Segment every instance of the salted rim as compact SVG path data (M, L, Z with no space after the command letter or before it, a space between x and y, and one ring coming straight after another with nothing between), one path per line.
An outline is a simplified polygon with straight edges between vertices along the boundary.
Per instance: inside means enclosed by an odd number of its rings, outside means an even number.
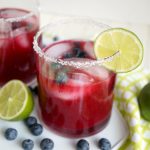
M71 23L72 21L76 23L77 22L83 21L83 20L87 22L88 25L88 21L90 24L91 22L97 26L105 27L109 28L111 27L107 25L94 20L94 19L87 17L74 17L73 19L69 17L70 18L65 18L58 20L54 22L52 22L41 28L37 33L34 38L33 45L34 50L42 59L42 57L44 58L46 62L51 62L58 63L62 65L72 66L78 68L85 67L89 67L97 65L102 65L104 63L112 61L114 57L118 56L119 55L119 51L115 52L115 53L108 57L102 58L104 59L93 60L81 62L77 62L69 60L64 60L57 58L51 57L45 54L39 46L37 41L42 32L43 32L50 27L54 27L59 24L66 24L70 21Z
M12 22L10 23L15 22L19 22L23 20L27 19L27 18L37 14L38 15L40 11L41 7L40 9L40 4L38 0L36 0L36 2L37 8L35 12L31 11L30 10L28 14L27 12L27 14L22 16L9 18L5 19L6 18L0 18L0 22L1 21Z
M29 12L29 13L23 16L11 18L4 19L6 18L0 18L0 21L13 22L19 22L28 18L36 14L38 14L38 12Z

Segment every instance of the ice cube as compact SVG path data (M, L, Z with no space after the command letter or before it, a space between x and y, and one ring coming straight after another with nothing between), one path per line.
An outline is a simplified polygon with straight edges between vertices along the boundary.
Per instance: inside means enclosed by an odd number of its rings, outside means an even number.
M6 20L0 20L0 52L1 54L0 54L2 58L2 54L3 55L8 51L5 50L10 49L11 45L11 41L10 36L11 38L10 32L11 34L10 30L11 32L11 24L10 23L5 21Z
M0 38L6 38L10 37L11 25L11 23L7 22L4 20L0 20Z
M2 39L9 38L10 34L9 33L5 33L0 31L0 41Z
M16 29L12 31L12 37L14 38L16 47L18 47L23 50L23 49L26 50L28 49L29 50L33 49L32 48L32 41L30 37L29 36L28 32L26 31L26 27L23 27Z
M88 84L94 82L94 78L91 78L93 77L87 74L84 73L86 72L81 72L81 70L79 71L80 70L76 70L76 72L73 72L69 74L69 77L70 79L73 84L77 84L81 85Z
M14 26L12 27L13 29L12 34L14 38L16 36L27 32L27 30L26 26L20 27L19 29L19 24L17 29L17 24L14 28Z
M78 91L73 91L75 92L71 91L73 92L67 91L62 91L64 92L59 91L55 91L55 93L52 89L51 94L56 97L61 99L62 100L72 100L72 98L76 99L80 96L79 95Z
M57 58L63 56L63 54L70 50L72 47L72 45L67 43L61 43L63 44L60 43L58 44L54 45L56 44L54 44L46 50L45 54L46 54L51 57Z
M84 70L92 76L97 78L101 80L104 80L109 77L109 73L110 74L108 70L105 68L101 66L97 65L90 67L88 67Z

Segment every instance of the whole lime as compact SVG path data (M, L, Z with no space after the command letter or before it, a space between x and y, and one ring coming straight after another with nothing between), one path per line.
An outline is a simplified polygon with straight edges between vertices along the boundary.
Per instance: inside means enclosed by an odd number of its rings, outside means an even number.
M141 91L138 98L139 105L142 117L146 120L150 121L150 83L148 83L148 84L144 86L144 87Z

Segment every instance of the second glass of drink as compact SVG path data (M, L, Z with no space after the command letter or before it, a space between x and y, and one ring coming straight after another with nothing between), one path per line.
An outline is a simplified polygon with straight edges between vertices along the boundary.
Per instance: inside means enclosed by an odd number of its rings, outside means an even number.
M7 81L14 79L19 79L23 81L28 84L35 79L36 72L35 65L35 57L33 49L33 38L36 33L39 29L39 20L38 1L36 0L6 0L0 2L0 86L4 85Z

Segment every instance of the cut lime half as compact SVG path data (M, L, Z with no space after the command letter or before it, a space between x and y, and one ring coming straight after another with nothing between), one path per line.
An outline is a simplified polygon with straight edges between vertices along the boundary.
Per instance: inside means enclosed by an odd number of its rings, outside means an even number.
M3 86L0 90L0 118L6 120L21 120L29 116L30 113L32 112L34 104L33 102L33 98L31 92L28 88L22 81L16 80L11 80Z
M127 72L133 70L138 67L141 63L143 58L143 46L140 40L135 33L132 32L126 29L120 28L111 28L99 34L95 41L94 46L95 56L96 54L97 59L100 59L111 56L112 55L118 51L119 51L119 55L113 59L112 60L111 62L108 62L104 64L106 67L116 72Z

